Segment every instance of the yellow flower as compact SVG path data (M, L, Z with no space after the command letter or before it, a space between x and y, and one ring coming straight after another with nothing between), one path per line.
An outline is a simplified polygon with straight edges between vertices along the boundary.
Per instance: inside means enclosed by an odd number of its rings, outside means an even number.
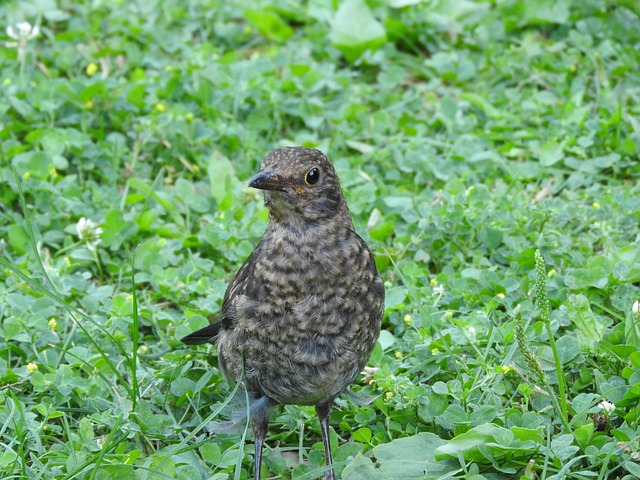
M194 119L194 114L192 113L187 113L185 116L186 120L190 122L191 121Z
M434 287L438 285L438 282L436 278L432 278L430 281L430 284Z
M26 367L29 372L30 373L32 374L38 370L38 366L37 365L33 363L29 363Z
M601 207L600 203L596 201L592 203L592 207L595 209L600 209Z
M501 299L504 299L505 298L505 294L501 292L496 295L496 296Z
M448 311L445 313L445 317L448 319L452 318L454 314L454 312L452 311Z
M95 106L94 105L93 101L89 100L90 101L86 101L84 105L86 109L91 109Z
M440 353L439 349L435 348L431 350L431 354L434 356L438 355Z
M89 63L86 68L86 73L88 76L92 76L98 71L98 67L95 63L91 62L93 63Z
M412 318L410 314L406 314L404 317L404 322L408 325L412 325Z
M48 322L48 326L50 330L55 330L58 324L57 323L56 319L53 316Z
M401 360L403 359L403 355L402 352L398 351L395 352L395 357L397 360Z
M504 374L506 374L512 371L513 369L514 368L508 365L503 365L502 364L501 369Z
M29 179L31 175L32 174L28 171L26 171L23 175L23 180L29 180Z
M158 112L162 113L166 111L166 106L161 102L160 102L155 105L155 108Z
M390 391L385 394L385 401L390 401L393 396L394 396L393 392L390 392Z

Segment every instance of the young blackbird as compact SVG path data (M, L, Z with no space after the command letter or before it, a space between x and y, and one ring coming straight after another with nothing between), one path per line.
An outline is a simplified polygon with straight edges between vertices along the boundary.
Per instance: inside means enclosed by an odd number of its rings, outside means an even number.
M255 444L255 479L260 479L262 448L268 428L269 411L277 404L314 405L320 422L327 464L332 465L329 431L329 414L335 398L351 384L367 362L378 337L384 305L384 288L369 248L355 231L335 170L327 157L319 150L297 147L285 147L270 152L263 160L260 172L249 181L249 187L264 190L264 199L269 211L269 223L261 240L233 278L226 291L219 320L181 340L187 344L217 343L220 369L231 382L243 381L249 394L251 421ZM334 480L334 474L331 468L324 478Z

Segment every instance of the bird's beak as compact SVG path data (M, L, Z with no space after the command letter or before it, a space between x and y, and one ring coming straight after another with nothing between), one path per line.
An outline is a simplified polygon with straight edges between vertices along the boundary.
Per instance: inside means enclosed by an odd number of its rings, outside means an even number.
M270 171L264 171L259 173L252 178L251 179L248 184L249 187L263 190L267 190L284 191L287 184L281 176L274 173Z
M292 188L300 194L304 193L304 190L294 185L281 176L270 171L263 171L251 178L248 184L249 187L264 190L287 192L287 187Z

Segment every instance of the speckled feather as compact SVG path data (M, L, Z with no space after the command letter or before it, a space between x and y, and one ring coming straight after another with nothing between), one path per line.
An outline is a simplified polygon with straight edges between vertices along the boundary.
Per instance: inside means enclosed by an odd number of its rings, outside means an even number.
M269 153L262 162L262 173L277 182L278 188L269 187L264 193L265 203L269 210L270 220L262 239L235 275L226 292L219 321L183 339L185 343L215 342L218 346L219 366L231 381L239 379L244 369L244 381L258 409L278 404L328 405L352 383L367 361L378 337L384 301L384 288L367 245L356 233L335 170L327 157L318 150L287 146ZM314 167L319 169L320 179L313 186L305 182L305 176ZM267 412L256 412L261 416Z

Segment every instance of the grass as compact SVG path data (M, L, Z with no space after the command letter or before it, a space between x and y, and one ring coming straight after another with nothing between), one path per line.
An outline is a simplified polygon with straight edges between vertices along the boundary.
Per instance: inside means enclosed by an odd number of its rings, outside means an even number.
M332 415L336 468L341 479L632 479L640 477L640 195L640 42L638 5L632 1L403 1L271 2L38 0L2 2L0 27L14 26L0 46L0 405L0 474L1 478L73 479L251 478L253 449L237 435L208 435L206 425L219 416L234 394L217 369L215 348L188 349L177 340L216 316L228 281L261 236L267 219L259 194L244 186L270 148L293 144L320 148L334 160L358 230L373 249L387 292L383 330L366 375L353 388L376 399L361 407L346 395ZM287 405L272 420L265 460L271 478L321 478L324 455L313 410Z

